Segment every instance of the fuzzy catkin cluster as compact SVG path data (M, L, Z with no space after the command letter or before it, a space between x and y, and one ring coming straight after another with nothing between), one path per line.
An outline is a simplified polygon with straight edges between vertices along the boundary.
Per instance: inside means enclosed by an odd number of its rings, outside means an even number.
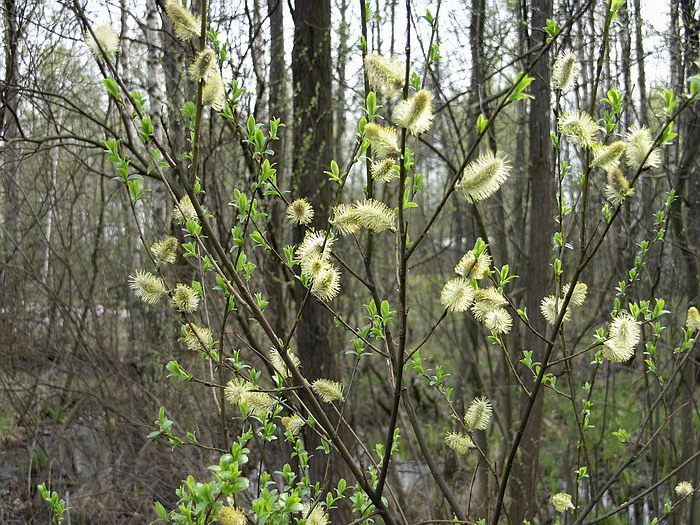
M464 417L464 420L467 430L471 432L475 430L487 430L493 411L491 403L486 397L477 397L471 403Z
M165 6L167 16L173 24L176 37L181 40L188 42L201 35L201 19L198 15L194 15L185 7L181 4L179 0L167 0Z
M464 419L464 427L468 433L456 432L451 431L446 434L445 439L446 445L458 454L463 455L467 453L474 445L472 438L469 434L477 430L487 430L493 411L491 403L486 397L477 397L472 401L465 414Z
M608 171L612 170L618 167L620 162L620 159L625 152L625 144L621 141L616 141L608 145L599 145L593 149L593 160L591 163L591 168L595 168L599 167Z
M325 512L323 503L319 503L314 506L308 503L304 503L302 506L302 514L306 520L306 525L326 525L330 524L328 514Z
M306 423L306 421L302 417L295 413L294 415L281 418L282 423L290 434L294 436L298 435L301 430Z
M564 114L558 119L558 132L565 136L570 144L590 149L592 153L592 159L590 165L592 169L601 168L607 172L607 182L603 188L604 196L614 205L619 206L625 199L633 194L634 190L621 168L623 158L628 169L632 172L637 172L650 169L657 168L661 165L661 155L659 149L654 144L650 130L645 126L634 125L630 127L623 140L617 140L607 144L598 143L598 126L588 113L575 110Z
M225 87L221 75L217 69L217 57L215 51L207 48L199 52L188 69L189 76L194 81L198 83L202 82L202 105L207 106L216 111L220 111L223 109L225 100Z
M288 220L293 224L300 225L306 225L311 223L315 215L313 207L305 197L294 201L287 207L286 215Z
M119 46L119 38L118 36L111 26L106 24L92 28L92 35L89 31L85 37L86 44L95 57L100 57L100 47L108 57L112 57L118 50Z
M179 246L178 240L174 237L170 236L153 244L150 249L152 255L155 260L157 265L164 263L172 264L176 262L177 254L177 250Z
M450 312L463 312L471 310L475 320L481 323L494 334L500 334L509 333L512 327L512 318L504 307L508 303L500 291L493 287L483 289L479 288L477 281L485 277L490 268L492 260L485 243L479 238L476 242L475 247L464 255L457 264L454 270L460 276L446 282L442 290L440 299L443 306Z
M396 212L382 202L374 199L364 199L351 205L341 204L333 208L332 218L330 222L340 233L345 235L354 233L361 228L365 228L374 232L379 232L387 230L395 230L396 218Z
M688 496L693 493L694 489L691 483L687 481L681 481L676 485L675 490L676 493L680 498L684 498Z
M472 439L467 435L462 433L454 432L448 432L445 437L445 441L448 447L454 450L458 454L463 455L467 453L474 445Z
M691 306L688 310L686 320L686 326L687 330L694 333L700 331L700 313L695 306Z
M369 141L372 148L372 152L375 157L381 159L396 153L399 148L398 137L396 130L390 127L385 127L375 123L371 122L365 125L364 130L365 136Z
M393 121L398 127L406 129L411 135L418 135L426 132L431 127L433 119L432 98L430 92L424 89L418 89L410 97L406 96L396 104L392 116ZM397 94L404 84L406 75L405 67L401 62L374 54L367 54L364 61L365 72L370 88L391 97ZM364 136L370 143L375 160L379 161L387 157L397 155L399 147L397 134L394 128L382 126L373 122L369 122L364 127ZM373 169L375 179L387 182L394 177L389 177L392 165L377 163Z
M564 114L558 118L558 127L559 133L567 137L570 144L577 145L586 148L590 148L597 142L598 126L588 113L576 110Z
M226 399L232 404L238 405L242 410L245 409L252 415L261 419L265 418L272 414L278 404L277 399L268 393L254 390L252 385L246 380L242 378L234 378L227 383L224 392Z
M140 299L146 303L154 305L160 302L162 297L170 294L171 304L176 311L187 314L195 312L199 307L201 298L199 293L189 285L182 283L177 283L173 289L169 289L164 279L144 270L138 270L135 274L129 275L129 285ZM164 263L175 263L179 242L173 237L168 237L153 244L150 249L157 270ZM208 329L200 328L190 323L184 328L183 339L190 350L198 350L202 344L206 349L211 346L213 339Z
M605 197L617 207L628 197L634 194L634 190L621 169L621 161L624 155L625 163L629 171L635 172L657 168L661 165L661 155L659 149L655 147L650 130L645 126L634 125L628 130L623 141L616 141L606 146L600 146L594 149L594 159L590 167L601 167L607 171L607 183L603 190Z
M615 205L619 205L628 197L634 194L634 189L630 187L630 184L620 169L616 168L608 172L607 177L607 183L604 188L604 193L607 199L611 201Z
M245 512L240 508L232 506L224 506L219 509L218 516L218 520L221 525L246 525L248 522Z
M326 379L318 379L311 384L312 389L324 402L329 403L335 401L344 401L345 399L343 392L343 387L341 383Z
M311 286L311 292L314 296L323 301L329 301L336 297L340 291L340 271L330 260L331 251L334 240L323 230L318 231L309 230L295 252L295 257L300 263L302 275L310 280Z
M542 299L540 304L540 308L542 315L549 324L554 325L560 312L563 302L569 291L570 283L568 283L562 287L561 296L550 295ZM584 283L577 283L574 288L572 295L566 310L563 316L563 321L569 321L571 318L571 308L581 306L585 301L587 294L588 286Z
M214 343L213 335L210 329L205 327L200 327L193 323L188 323L184 328L184 334L183 339L188 349L193 351L210 349Z
M575 54L571 52L564 52L557 58L552 71L552 81L555 89L562 90L566 90L576 85L580 68L579 63Z
M635 170L657 168L661 165L661 154L658 148L654 148L654 142L650 130L645 126L633 125L625 136L626 156L626 162L629 168Z
M163 279L154 275L150 272L140 270L129 277L130 286L141 300L149 304L155 304L159 302L162 296L168 293L167 287Z
M392 96L401 89L404 82L405 72L405 67L403 63L393 58L388 59L379 55L370 53L366 55L364 62L366 75L371 89L379 91L388 96Z
M567 493L561 493L561 492L552 495L550 502L557 512L563 513L571 509L575 508L572 502L572 496Z
M417 135L427 132L432 124L433 118L431 93L424 89L419 91L409 98L398 103L393 113L393 120L399 127L407 129L410 134Z
M612 362L624 362L630 359L634 354L634 350L641 339L641 330L639 324L632 315L627 312L622 312L615 317L610 325L608 338L605 340L602 353L604 357Z
M200 82L208 77L215 69L216 63L216 53L211 49L207 48L200 52L198 54L188 69L188 73L191 79L196 82Z
M275 370L283 379L291 376L289 369L286 364L278 350L274 348L270 350L269 359L271 364ZM300 361L297 355L289 351L287 353L289 357L295 366L300 366Z
M194 206L189 196L190 195L184 195L176 205L173 210L173 218L178 224L184 225L190 221L198 221L199 220Z
M467 165L455 187L463 192L466 198L470 199L475 202L483 200L491 196L498 190L508 177L510 173L510 166L499 153L488 152Z
M397 169L395 158L389 157L373 163L371 167L371 174L374 181L381 183L388 183L397 178L400 175Z

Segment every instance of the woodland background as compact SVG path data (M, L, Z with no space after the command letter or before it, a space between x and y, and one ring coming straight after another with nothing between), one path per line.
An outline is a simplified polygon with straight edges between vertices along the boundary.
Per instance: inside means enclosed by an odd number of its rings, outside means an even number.
M102 65L87 50L77 4L69 1L2 0L3 50L0 104L0 523L46 523L48 514L34 487L45 480L68 499L74 523L145 523L155 518L152 502L176 503L175 490L187 473L202 477L217 454L147 438L159 408L165 406L180 432L195 430L201 442L219 446L240 429L238 420L221 416L217 391L166 378L165 363L174 359L199 377L210 377L209 365L178 342L180 322L167 306L149 307L129 291L127 276L148 264L134 217L150 243L167 234L183 237L172 219L173 201L142 161L145 150L103 86ZM210 25L228 51L222 75L246 89L239 102L240 120L280 118L285 125L274 147L279 186L321 203L318 218L328 211L326 175L332 159L344 166L351 153L365 95L360 50L361 2L346 0L237 0L210 2ZM584 14L534 71L533 100L510 106L490 129L487 146L506 153L514 169L510 180L476 214L472 205L452 198L410 263L411 338L425 333L441 316L440 291L460 256L487 232L495 262L520 276L512 296L532 314L551 287L551 239L555 209L551 133L556 118L548 86L549 70L558 50L573 50L582 64L579 84L566 101L569 107L588 107L601 40L602 0L591 0ZM417 225L426 222L474 138L476 117L488 114L516 72L529 63L547 18L563 23L584 4L578 0L468 0L412 3L413 64L433 95L436 119L430 132L410 142L425 183L412 213ZM651 251L635 296L666 299L668 334L678 334L689 305L698 304L700 241L700 115L696 104L678 122L679 139L664 149L664 168L645 173L601 249L602 256L581 276L591 292L583 315L567 328L567 339L586 345L608 321L615 287L633 266L638 243L652 235L655 214L673 187L678 196L665 223L667 237ZM684 93L687 77L697 73L700 27L696 0L629 0L613 26L600 91L616 88L624 93L623 127L638 123L658 129L661 86ZM121 36L115 65L128 87L143 94L157 135L186 165L189 131L185 105L195 97L195 86L185 76L194 48L176 39L161 0L90 0L81 4L91 24L110 23ZM444 380L461 412L475 395L488 395L495 405L496 422L487 440L498 458L508 449L498 444L516 428L521 412L519 387L500 351L470 317L450 315L441 323L422 352L429 375L451 374ZM513 512L545 524L557 519L547 501L551 492L576 490L576 411L568 400L547 391L530 428L536 468L515 474L525 493L512 493ZM633 431L661 387L647 372L641 348L631 363L604 365L595 399L592 484L604 478L630 450L608 438L619 427ZM603 504L610 508L652 484L699 449L698 349L663 405L673 416L640 460L630 467ZM200 178L222 239L231 244L233 188L245 188L256 177L254 164L237 128L207 109L201 136ZM405 378L425 435L445 478L475 520L491 491L485 466L473 458L462 459L443 444L451 417L438 391L417 373ZM428 473L404 414L398 419L403 438L389 479L410 522L451 516ZM321 308L310 304L296 342L307 374L346 379L356 370L349 336L335 327ZM382 442L393 394L381 361L361 361L358 384L344 409L347 420L369 443ZM405 46L405 7L396 0L369 0L367 51L401 57ZM259 270L254 280L267 297L272 323L283 330L293 321L298 292L273 261L260 249L251 255ZM103 139L124 138L122 146L152 194L133 208L104 151ZM207 312L222 327L223 347L240 349L252 362L266 347L255 325L240 311L224 322L220 311ZM391 235L376 238L372 258L383 298L396 302ZM672 490L663 484L608 523L643 523L660 513ZM363 326L367 291L349 279L333 306L352 325ZM284 206L267 198L267 229L279 247L301 240L283 220ZM322 68L303 70L305 27L323 31ZM509 337L515 350L537 346L518 324ZM698 503L690 503L670 519L699 524ZM349 195L361 198L365 176L361 165L349 180ZM358 269L363 265L357 251L347 243L336 252ZM198 269L182 257L174 271L186 283ZM678 477L699 485L699 462L695 460ZM378 198L393 203L396 186L376 188ZM270 466L284 463L284 451L266 451ZM571 363L575 370L588 370L590 354ZM439 17L432 42L432 22L421 17L429 10ZM599 190L591 195L600 210L605 198ZM439 57L431 61L431 44L439 44ZM571 371L557 368L562 385Z

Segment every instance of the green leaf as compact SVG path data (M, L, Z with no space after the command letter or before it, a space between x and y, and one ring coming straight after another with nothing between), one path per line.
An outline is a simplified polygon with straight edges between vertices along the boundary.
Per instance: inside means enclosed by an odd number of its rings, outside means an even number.
M265 159L261 166L261 178L260 182L264 182L272 178L276 174L277 170L274 168L272 168L268 159Z
M612 15L611 20L614 20L617 13L625 4L627 0L610 0L610 10Z
M360 135L364 136L364 130L365 126L367 123L367 119L363 116L358 122L358 130L360 134ZM365 141L367 145L366 147L363 142L363 151L366 150L369 145L369 143L366 139Z
M697 98L700 93L700 75L694 75L688 79L689 86L689 90L691 98Z
M438 44L434 44L431 46L429 58L430 63L434 62L442 58L443 58L440 54L439 49L439 45Z
M421 80L420 76L416 73L412 71L410 78L410 83L413 88L418 92L421 88Z
M256 129L253 136L253 140L260 154L264 154L266 143L266 139L264 134L261 129Z
M414 177L412 190L414 194L418 192L421 188L423 183L423 174L419 173L417 173Z
M231 99L232 103L236 103L237 101L242 95L247 90L244 88L239 88L238 85L238 81L234 79L231 85Z
M270 140L279 140L279 138L277 134L278 130L279 127L283 127L285 126L282 122L281 124L281 119L277 118L276 119L272 119L270 122L270 130L269 134Z
M339 167L336 161L332 160L331 163L331 167L330 171L323 172L328 175L331 180L339 184L343 182L342 181L339 170Z
M517 309L516 312L521 319L526 322L529 323L529 318L528 318L526 310Z
M154 129L151 119L146 115L141 121L141 126L139 134L141 138L144 142L148 142L153 135Z
M622 109L622 104L623 96L617 89L612 89L607 92L607 98L605 98L601 101L610 105L613 110L614 114L619 114Z
M121 100L119 89L117 82L111 77L106 77L103 81L109 95L113 97L116 100Z
M383 300L380 306L380 314L383 319L388 319L390 315L390 304L387 300Z
M625 443L631 436L625 429L620 428L616 431L612 432L612 435L618 438L618 439L621 443Z
M667 116L671 116L675 107L679 101L675 99L675 95L673 90L667 88L662 90L661 95L665 108L665 112Z
M191 380L192 375L188 373L181 367L177 361L169 361L166 366L166 369L171 373L166 377L179 377L187 381Z
M118 156L119 154L119 141L113 138L103 141L103 143L107 149L107 151L113 155ZM111 157L109 160L112 161Z
M669 122L665 128L659 140L660 144L666 144L670 142L677 137L677 134L673 132L674 122Z
M236 202L239 210L243 211L247 210L248 206L248 199L246 194L242 192L238 192L236 196Z
M365 52L367 51L367 47L366 40L364 36L362 36L361 35L360 40L357 46L360 51Z
M549 37L548 42L554 37L561 31L559 24L556 20L548 19L546 22L545 30Z
M188 233L192 236L198 236L201 232L202 228L198 221L196 220L188 220L186 224L186 229Z
M256 129L256 122L254 116L251 115L247 120L246 125L249 139L251 139Z
M250 237L256 245L257 246L265 248L267 250L271 249L270 248L268 244L265 240L262 234L258 231L255 231L250 234Z
M506 101L510 102L528 98L534 98L530 95L523 92L534 81L534 77L529 76L525 73L521 73L517 78L513 91Z
M155 502L155 509L160 521L167 521L168 515L167 517L167 512L163 505L159 502Z
M131 96L135 103L139 111L143 111L147 99L138 91L131 92Z
M376 113L377 108L376 99L376 94L373 92L369 92L366 98L366 111L369 119L373 118Z
M487 127L489 121L486 118L483 114L480 114L477 119L476 125L476 129L479 134L483 134Z
M141 182L141 178L130 177L130 181L126 183L129 190L130 196L133 203L135 203L142 199L147 197L150 190L142 188Z
M191 121L195 121L194 120L196 116L196 105L192 101L188 101L185 105L185 106L182 110L183 113L187 116L188 116Z

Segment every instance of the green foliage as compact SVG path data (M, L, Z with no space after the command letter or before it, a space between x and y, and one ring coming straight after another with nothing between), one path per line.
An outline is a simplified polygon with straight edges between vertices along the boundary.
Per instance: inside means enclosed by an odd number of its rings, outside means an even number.
M455 134L473 141L454 149L427 135L419 139L406 130L386 128L384 155L369 138L380 120L399 121L387 109L401 107L397 87L391 95L374 86L356 102L357 127L348 151L340 150L314 195L298 195L297 181L289 180L276 150L286 130L279 117L263 122L247 111L253 96L233 81L221 114L206 113L197 101L185 101L181 111L188 145L186 152L170 152L157 138L158 119L148 116L145 96L120 90L122 79L103 79L112 106L134 108L124 119L138 137L109 138L103 142L117 182L126 189L140 240L149 248L134 205L149 196L143 177L157 178L172 195L188 195L178 203L178 250L185 267L171 276L156 262L158 276L191 284L198 308L174 311L190 354L169 360L165 368L174 385L212 389L221 421L222 444L217 444L192 421L176 424L161 406L149 437L173 447L202 449L214 457L207 476L187 475L177 492L177 505L154 504L158 522L204 525L235 509L257 524L319 523L310 516L338 508L346 498L352 505L356 523L391 522L395 509L384 485L407 440L415 438L423 455L446 453L445 428L471 445L457 448L468 470L480 463L497 483L507 483L509 470L494 455L516 458L522 431L511 414L479 427L465 424L464 401L473 395L494 397L496 413L520 399L531 401L544 389L553 415L542 427L552 442L542 439L542 455L572 454L564 472L552 457L543 461L551 490L575 482L577 511L596 498L608 464L618 465L623 451L641 454L655 437L648 421L665 423L673 414L665 403L647 404L650 417L640 421L628 407L608 403L608 389L638 390L640 381L661 400L696 344L691 329L671 330L680 299L657 293L649 274L652 264L662 268L668 255L662 252L675 196L673 190L642 227L647 233L627 233L631 210L610 195L590 160L620 134L633 97L595 79L594 88L607 92L600 104L592 104L590 141L553 128L545 130L555 149L552 174L557 194L529 197L556 200L555 229L546 233L547 255L536 261L550 278L549 288L531 302L517 280L524 267L501 219L522 203L520 180L484 206L475 202L499 189L511 171L504 152L497 166L481 170L479 154L497 145L506 151L525 136L506 137L517 114L511 103L532 98L526 91L536 79L529 70L517 73L509 89L491 98L481 109L455 107ZM335 378L308 378L296 354L311 305L332 318L344 344L346 383L334 383ZM699 95L700 81L691 76L686 97L664 89L658 136L651 148L671 144L678 112ZM395 227L372 228L355 217L342 229L332 216L356 205L361 193L398 222ZM378 405L372 373L381 377L382 408L390 415L375 428L326 418L345 417L354 406ZM612 282L618 286L608 289L598 271L613 240L639 247ZM316 458L341 457L355 477L353 482L311 478L309 443ZM450 52L431 39L422 51L423 63L409 74L409 87L419 91L432 66ZM314 223L280 227L280 211L298 198L309 198L317 215ZM466 172L474 173L477 188L497 174L498 184L451 207ZM621 339L628 338L646 376L608 352ZM271 468L261 459L252 479L243 474L250 456L263 456L283 442L284 457ZM239 153L207 152L206 133L212 137L224 129ZM210 28L201 43L211 45L222 63L232 51L222 33ZM486 261L476 276L452 272L454 255ZM241 169L215 187L207 170L219 159ZM546 20L547 44L556 46L572 25ZM39 486L57 524L62 522L66 502ZM631 467L619 477L621 495L647 480ZM605 43L624 0L610 0L603 29ZM459 308L439 308L441 286L463 301ZM378 162L387 160L394 180L370 179ZM379 24L381 15L364 2L362 19ZM434 36L439 20L428 9L423 17ZM629 198L646 166L629 175ZM561 116L570 102L557 93L555 113ZM338 389L335 396L319 394L319 384ZM444 176L434 164L442 158L451 172ZM548 311L556 320L543 331L539 314L549 321ZM168 283L161 294L172 296L178 285ZM476 239L468 254L452 253L466 245ZM622 316L628 333L614 334ZM445 285L444 273L451 273L454 290ZM422 422L428 406L436 421ZM359 48L368 52L367 37L361 36ZM461 129L462 122L475 128L476 134ZM455 216L469 209L469 221ZM426 156L425 141L437 154ZM602 43L600 64L609 52ZM453 493L440 486L445 501ZM532 210L518 210L521 221ZM412 426L402 437L400 424ZM348 429L354 441L344 441Z
M65 519L64 515L68 509L65 500L61 498L56 491L51 491L47 488L45 482L37 486L42 498L48 503L51 514L51 524L58 525L64 523Z
M512 91L508 97L506 101L511 102L521 100L534 97L524 92L535 79L531 76L523 72L517 76L513 83Z

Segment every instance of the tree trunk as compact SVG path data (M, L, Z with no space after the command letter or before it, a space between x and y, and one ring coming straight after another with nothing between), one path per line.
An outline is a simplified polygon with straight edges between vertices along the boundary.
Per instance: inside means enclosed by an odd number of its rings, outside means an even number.
M340 0L338 7L340 18L338 34L337 57L337 62L335 65L336 85L335 96L335 107L334 112L337 129L334 145L334 150L337 155L342 151L346 129L346 94L347 88L346 73L348 56L352 49L348 44L350 37L350 23L347 17L349 5L348 0Z
M297 1L295 13L295 32L292 65L294 85L294 118L296 125L294 132L293 171L295 196L306 197L313 203L315 211L314 225L318 228L326 226L333 195L332 190L323 171L328 169L332 158L333 125L331 99L330 6L329 0ZM332 319L318 303L312 300L308 302L299 331L299 348L307 375L311 379L322 377L338 376L337 347L328 326ZM297 229L294 234L298 243L303 237L303 230Z
M633 0L634 10L635 38L635 49L638 71L638 75L639 105L640 109L639 114L639 120L641 125L648 125L648 118L647 114L649 110L648 104L646 80L645 59L643 44L643 28L641 11L640 0Z
M255 100L253 111L257 121L263 120L260 118L261 112L267 107L266 100L267 93L266 86L265 64L264 51L264 44L262 36L262 21L260 17L260 8L258 0L253 0L252 13L248 7L248 2L245 3L245 8L249 23L249 30L250 50L256 87Z
M472 66L470 84L470 95L468 101L469 115L467 121L474 123L481 112L487 110L479 104L483 99L483 84L485 75L484 44L484 36L486 5L486 0L472 0L471 21L469 35ZM477 465L475 489L471 496L469 511L471 516L485 516L488 505L489 494L488 490L489 472L484 460L480 458ZM475 348L476 337L474 332L477 328L474 322L467 321L464 325L461 344L461 348ZM476 438L479 446L485 453L488 449L488 443L485 433L477 433ZM464 381L480 373L477 369L467 372L462 376ZM496 246L489 247L492 253L505 247L503 243L496 242ZM473 381L477 387L478 396L487 394L478 385L484 381ZM460 361L465 367L470 365L475 368L474 363L466 363L461 356ZM461 253L466 253L472 246L464 245ZM468 244L473 240L467 236L461 236ZM475 224L472 214L468 222ZM459 214L465 223L467 216ZM464 400L466 407L470 400ZM470 135L474 139L474 130ZM468 328L472 333L466 333ZM464 228L463 232L470 231Z
M539 303L547 293L549 278L549 261L551 257L551 243L553 227L554 197L554 180L552 172L552 149L550 136L551 122L550 71L547 60L545 56L535 66L532 73L534 77L529 126L530 144L531 200L528 275L526 302L531 322L538 331L546 332L546 324L540 313ZM514 523L521 523L525 518L532 521L538 505L536 488L539 476L539 443L543 413L543 389L539 389L521 443L520 456L513 468L511 517ZM552 0L533 0L531 7L531 49L543 45L546 34L540 29L546 25L546 20L552 17ZM533 359L542 362L545 346L541 340L528 331L524 347L533 350ZM528 371L523 374L524 384L531 390L533 383L532 375ZM523 411L529 402L529 397L523 392L520 402Z
M284 49L284 31L283 26L284 4L282 0L267 0L267 8L270 26L270 52L268 109L270 118L279 118L284 124L287 120L286 95L286 67ZM286 324L286 312L284 300L285 276L283 269L276 260L271 256L266 259L268 264L266 270L271 277L265 280L267 293L269 300L269 312L272 324L276 332L280 334L284 333ZM275 199L272 203L269 226L273 247L280 254L283 244L283 229L284 207L280 199ZM273 143L275 154L270 157L270 162L274 164L277 171L278 184L284 188L286 148L286 128L279 128L279 134L280 140Z
M183 78L182 73L185 69L183 61L184 48L180 41L175 38L174 27L169 18L162 12L161 17L162 21L161 42L162 49L168 50L161 55L166 98L167 102L166 107L167 115L162 115L163 119L168 121L168 137L170 149L176 152L185 152L186 148L185 131L182 124L181 109L184 105L182 94L183 90L181 85ZM184 161L179 160L180 168L184 174Z
M19 105L19 92L16 88L19 82L19 66L18 55L22 24L18 12L16 0L3 0L3 19L5 71L3 88L0 94L0 138L6 145L2 151L2 160L0 171L4 196L0 211L0 224L3 228L0 237L2 241L2 258L0 268L0 302L7 310L0 325L1 332L12 341L18 326L12 322L16 317L16 310L21 301L20 280L8 270L13 266L12 260L20 242L19 231L20 203L19 199L20 153L18 144L12 140L19 137L18 109Z
M5 75L3 89L1 93L0 119L3 141L7 142L11 141L19 136L18 117L19 93L16 87L19 81L18 48L20 34L16 0L4 0L3 16ZM17 220L19 208L17 188L19 171L19 149L15 142L4 147L3 153L2 180L5 197L3 205L3 224L8 236L12 239L17 240ZM12 241L7 241L3 243L9 250L12 245Z
M306 197L315 207L314 225L317 229L326 227L334 192L324 172L329 166L332 159L333 135L332 97L331 24L331 9L330 0L301 0L296 2L294 14L295 30L292 58L294 119L295 123L292 168L294 180L293 197ZM297 347L306 378L310 381L320 378L339 380L340 376L339 363L340 345L333 318L315 298L309 297L297 333ZM327 458L315 449L319 442L313 433L307 433L307 449L314 454L310 467L311 482L328 482L332 487L344 473L343 464L339 458L332 456L330 469L326 468ZM296 290L297 305L301 305L307 290L300 286ZM350 521L349 515L342 516L336 513L334 521L346 523ZM295 231L295 242L301 241L304 232L298 227ZM334 410L329 405L328 414L331 421L338 421Z
M54 208L56 205L55 190L57 179L60 147L57 145L51 149L50 158L51 166L49 188L46 196L47 210L46 208L45 226L46 244L44 250L41 277L41 281L44 286L48 286L48 279L50 267L50 263L51 241L53 229L53 220ZM59 108L56 115L56 121L60 124L62 117L62 108Z
M619 33L619 37L621 46L621 60L618 66L621 70L623 81L623 87L625 96L629 99L630 105L623 115L623 124L625 128L629 127L633 122L633 115L636 111L632 97L631 48L632 50L632 34L630 8L626 3L619 11L619 19L621 26Z

